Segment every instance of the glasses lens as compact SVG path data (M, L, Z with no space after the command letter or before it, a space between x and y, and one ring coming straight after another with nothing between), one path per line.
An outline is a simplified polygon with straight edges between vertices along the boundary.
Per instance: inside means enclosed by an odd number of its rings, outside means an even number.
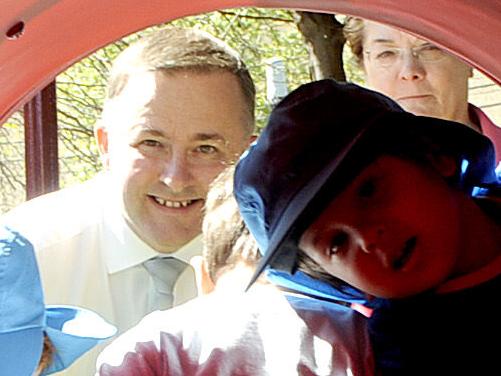
M439 48L433 45L425 45L415 50L417 55L422 61L429 62L434 62L440 60L445 56L445 52Z
M398 59L400 55L400 50L394 48L383 47L377 48L368 52L369 58L377 65L383 67L388 67L394 64Z
M371 62L380 67L389 67L395 64L402 54L402 49L393 47L377 46L375 48L365 52ZM422 46L413 48L412 51L412 55L424 62L435 62L441 60L446 56L446 52L431 44L427 44Z

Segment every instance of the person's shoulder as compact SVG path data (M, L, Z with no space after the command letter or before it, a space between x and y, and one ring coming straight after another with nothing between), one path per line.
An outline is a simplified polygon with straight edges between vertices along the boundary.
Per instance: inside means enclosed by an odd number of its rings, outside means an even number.
M494 129L498 132L501 132L501 126L495 124L493 120L480 108L476 106L471 103L468 103L468 109L470 116L476 125L478 125L484 132L485 130L484 128L492 129L490 128Z
M100 198L96 198L96 185L100 184L98 177L86 182L43 195L22 203L8 212L3 214L0 221L3 225L18 231L35 244L44 244L56 242L76 236L85 229L99 221L102 210Z
M133 340L134 342L151 341L158 342L160 333L169 333L182 336L183 329L191 328L195 328L203 324L204 318L210 315L210 311L219 309L214 304L213 296L211 295L197 297L185 303L166 310L158 310L150 313L143 317L136 325L120 336L125 341L129 341Z
M41 218L39 217L51 218L56 213L71 213L76 209L84 208L88 207L90 202L97 202L101 201L94 197L97 186L101 184L102 177L98 176L85 182L81 183L36 197L20 204L5 213L2 217L8 219L20 217L28 220L32 217Z
M136 325L123 333L106 347L99 355L96 364L96 368L100 374L121 375L127 375L126 369L142 368L141 364L147 364L148 368L155 367L150 361L160 358L155 354L161 354L167 350L169 351L163 355L173 359L176 355L181 350L185 329L193 330L197 325L197 318L204 316L199 306L206 299L197 298L182 305L166 310L153 312L147 315Z

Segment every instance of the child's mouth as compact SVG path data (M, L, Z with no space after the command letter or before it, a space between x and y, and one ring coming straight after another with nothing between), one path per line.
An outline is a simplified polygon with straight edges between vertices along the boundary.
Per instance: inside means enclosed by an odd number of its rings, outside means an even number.
M412 255L416 245L417 241L417 237L413 236L406 241L400 255L397 259L393 261L392 265L393 269L397 271L402 269L407 263L410 259Z

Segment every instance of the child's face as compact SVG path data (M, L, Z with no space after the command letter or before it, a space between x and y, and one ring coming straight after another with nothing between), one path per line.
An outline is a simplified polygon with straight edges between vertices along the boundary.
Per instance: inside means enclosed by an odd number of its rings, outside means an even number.
M459 206L457 196L440 175L434 171L395 157L382 156L363 170L327 207L302 235L299 244L300 248L328 272L363 291L375 296L386 297L402 297L418 293L438 285L453 273L458 253L460 237L459 224Z

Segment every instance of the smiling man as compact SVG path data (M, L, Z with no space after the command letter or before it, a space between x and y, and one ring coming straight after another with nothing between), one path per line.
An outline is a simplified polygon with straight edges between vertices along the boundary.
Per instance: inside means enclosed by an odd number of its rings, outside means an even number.
M50 303L73 304L95 310L117 326L121 332L136 324L146 314L156 309L165 309L196 296L196 287L189 263L192 256L201 254L202 247L200 238L202 211L209 184L229 164L233 164L249 144L253 134L255 89L248 70L235 51L210 35L199 31L171 28L158 31L126 49L115 61L110 77L107 97L101 119L96 126L96 137L102 156L104 171L86 183L37 198L21 205L5 215L2 221L20 232L34 244L40 266L46 299ZM96 356L95 352L68 370L71 375L93 375Z

